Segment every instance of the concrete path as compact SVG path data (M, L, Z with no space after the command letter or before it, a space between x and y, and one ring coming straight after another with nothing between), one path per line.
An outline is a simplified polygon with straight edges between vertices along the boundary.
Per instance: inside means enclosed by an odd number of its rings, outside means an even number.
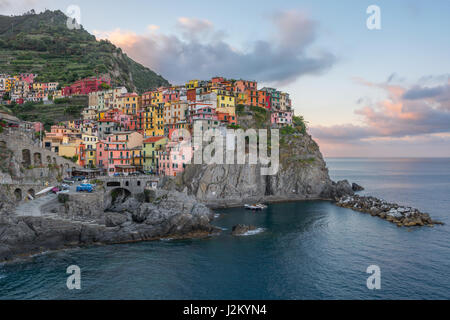
M43 217L66 222L70 223L88 225L93 226L102 227L103 225L98 224L95 220L85 221L70 219L62 217L57 214L49 212L49 210L45 210L43 213L42 207L50 205L51 208L51 202L55 202L55 206L58 196L52 193L49 193L44 196L41 196L33 200L28 200L24 201L18 205L15 209L16 215L21 216ZM76 187L81 183L76 183L71 186L69 192L72 193L76 193Z
M46 204L57 199L57 195L52 193L37 198L33 200L28 200L24 201L17 206L15 212L18 216L32 216L37 217L42 216L41 213L41 207Z

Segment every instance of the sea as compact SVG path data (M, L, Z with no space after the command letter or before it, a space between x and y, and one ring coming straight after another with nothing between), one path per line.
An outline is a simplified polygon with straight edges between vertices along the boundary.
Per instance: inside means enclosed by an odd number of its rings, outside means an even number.
M12 263L0 265L0 299L183 299L187 300L210 299L333 299L450 299L450 158L379 158L375 159L355 158L328 158L327 163L331 178L335 180L347 179L366 187L362 193L405 205L412 206L430 214L432 218L444 222L445 226L401 228L384 220L337 206L327 201L312 201L272 204L264 211L255 213L239 208L217 210L213 224L223 229L221 235L199 240L172 240L80 248L46 253ZM68 266L78 266L80 271L80 289L68 290ZM231 228L237 224L250 224L259 228L243 236L231 237ZM373 286L374 274L377 278L379 286Z

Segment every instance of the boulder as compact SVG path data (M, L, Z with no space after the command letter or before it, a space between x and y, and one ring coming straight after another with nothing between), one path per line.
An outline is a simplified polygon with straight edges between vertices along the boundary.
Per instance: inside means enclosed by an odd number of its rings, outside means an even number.
M365 188L361 186L356 183L352 183L352 190L355 192L363 191L364 189Z
M248 232L248 231L252 231L257 229L256 227L252 226L242 225L241 224L234 226L232 229L232 235L235 236L239 236L244 234Z

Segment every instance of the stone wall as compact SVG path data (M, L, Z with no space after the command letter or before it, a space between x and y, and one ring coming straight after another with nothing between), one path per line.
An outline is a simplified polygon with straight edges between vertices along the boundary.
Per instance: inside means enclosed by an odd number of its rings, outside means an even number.
M34 139L33 132L29 132L16 129L6 129L0 136L0 148L4 157L0 175L0 184L13 184L17 182L37 184L42 183L45 181L51 182L64 177L70 169L80 168L78 165L50 151L39 146L39 140Z

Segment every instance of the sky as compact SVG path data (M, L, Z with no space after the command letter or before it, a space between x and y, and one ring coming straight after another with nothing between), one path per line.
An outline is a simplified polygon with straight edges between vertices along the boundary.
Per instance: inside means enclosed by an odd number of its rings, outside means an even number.
M309 131L317 141L326 157L450 157L450 43L448 35L450 28L450 1L382 0L301 1L297 0L259 1L254 0L238 1L142 1L134 0L122 1L0 0L0 14L20 14L33 8L38 12L47 9L58 9L70 15L72 5L79 8L81 25L99 38L107 39L123 49L129 56L160 74L174 84L180 84L190 79L206 79L218 75L259 81L261 86L273 86L290 93L296 115L302 115L308 123ZM369 5L377 5L380 9L381 30L369 30L365 21L372 15L367 13Z

